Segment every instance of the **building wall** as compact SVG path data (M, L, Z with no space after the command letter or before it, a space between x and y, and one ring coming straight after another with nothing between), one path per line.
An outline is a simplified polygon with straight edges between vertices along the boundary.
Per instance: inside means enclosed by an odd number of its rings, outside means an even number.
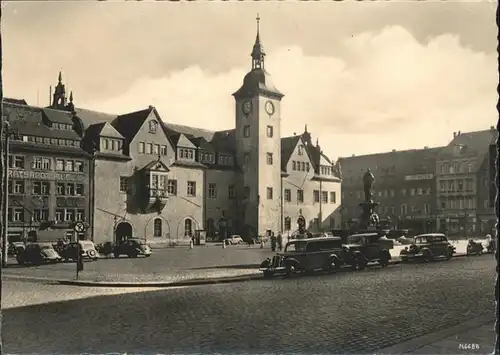
M238 213L238 200L235 194L232 198L229 195L229 189L232 184L236 190L236 184L238 180L242 178L242 174L235 171L227 170L223 170L207 169L205 172L205 190L204 194L205 198L205 224L207 231L207 235L213 236L214 232L219 230L219 221L222 217L227 218L228 228L227 233L235 232L237 225L236 225L239 214ZM216 183L216 197L209 196L208 190L211 183Z
M281 132L280 128L281 122L281 118L280 101L261 96L256 99L258 102L258 131L259 139L258 154L259 158L258 167L258 188L260 199L258 229L259 235L265 235L268 230L277 234L281 229ZM274 106L274 112L272 116L267 113L265 107L267 101L271 101ZM267 137L267 126L273 126L273 137ZM268 152L272 154L273 163L268 165L267 157ZM272 197L268 196L268 188L272 189Z
M43 210L44 214L48 213L48 219L44 219L40 222L55 221L57 212L62 212L63 219L73 214L73 221L66 220L58 221L58 228L67 230L69 236L73 230L71 223L75 221L78 215L83 214L82 218L88 222L89 210L89 159L76 154L65 154L63 149L58 151L38 150L34 147L26 149L21 142L16 142L11 145L11 159L18 157L24 157L24 168L9 167L9 182L13 186L9 196L9 229L8 234L15 239L19 239L30 230L37 230L41 224L36 219L37 210ZM57 193L57 183L83 185L83 194L79 196L62 195ZM74 162L81 162L83 171L62 171L56 170L56 159ZM34 182L49 183L50 188L48 194L41 195L33 193ZM32 163L36 157L50 159L50 168L35 168ZM24 183L23 193L15 193L14 186L18 181ZM16 209L23 212L21 220L14 220Z

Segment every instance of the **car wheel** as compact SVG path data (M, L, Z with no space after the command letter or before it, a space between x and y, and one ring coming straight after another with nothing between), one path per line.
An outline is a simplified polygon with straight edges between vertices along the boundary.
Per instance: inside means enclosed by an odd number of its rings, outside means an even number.
M428 262L432 261L432 256L430 252L431 251L425 250L423 253L423 260L424 262Z
M295 272L296 271L296 267L294 264L290 263L287 263L285 269L286 275L287 277L291 277Z
M114 258L119 258L120 254L115 252L114 254Z
M327 270L334 271L340 269L340 264L339 260L335 258L331 258L329 261L328 267Z

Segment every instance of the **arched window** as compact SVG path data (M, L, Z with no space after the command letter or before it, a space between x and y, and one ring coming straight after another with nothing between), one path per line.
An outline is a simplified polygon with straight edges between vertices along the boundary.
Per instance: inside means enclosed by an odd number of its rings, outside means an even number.
M153 224L154 229L153 233L154 237L160 238L162 235L162 222L161 218L156 218L154 221L154 226Z
M184 235L187 236L192 236L192 220L190 218L186 218L185 220L184 229Z

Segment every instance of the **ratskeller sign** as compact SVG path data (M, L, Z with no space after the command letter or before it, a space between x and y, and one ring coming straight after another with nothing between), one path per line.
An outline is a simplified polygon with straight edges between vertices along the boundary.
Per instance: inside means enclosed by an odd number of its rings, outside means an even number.
M84 176L80 174L75 174L60 172L39 172L35 171L13 170L8 171L9 178L16 179L32 179L36 180L71 181L84 181Z

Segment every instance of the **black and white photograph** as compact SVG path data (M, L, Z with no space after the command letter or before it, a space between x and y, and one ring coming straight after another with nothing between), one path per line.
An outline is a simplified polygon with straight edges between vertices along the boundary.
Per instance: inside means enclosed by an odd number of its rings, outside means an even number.
M1 1L0 247L1 254L1 354L498 354L498 223L498 50L497 4L492 1L198 1L189 2L119 1Z

